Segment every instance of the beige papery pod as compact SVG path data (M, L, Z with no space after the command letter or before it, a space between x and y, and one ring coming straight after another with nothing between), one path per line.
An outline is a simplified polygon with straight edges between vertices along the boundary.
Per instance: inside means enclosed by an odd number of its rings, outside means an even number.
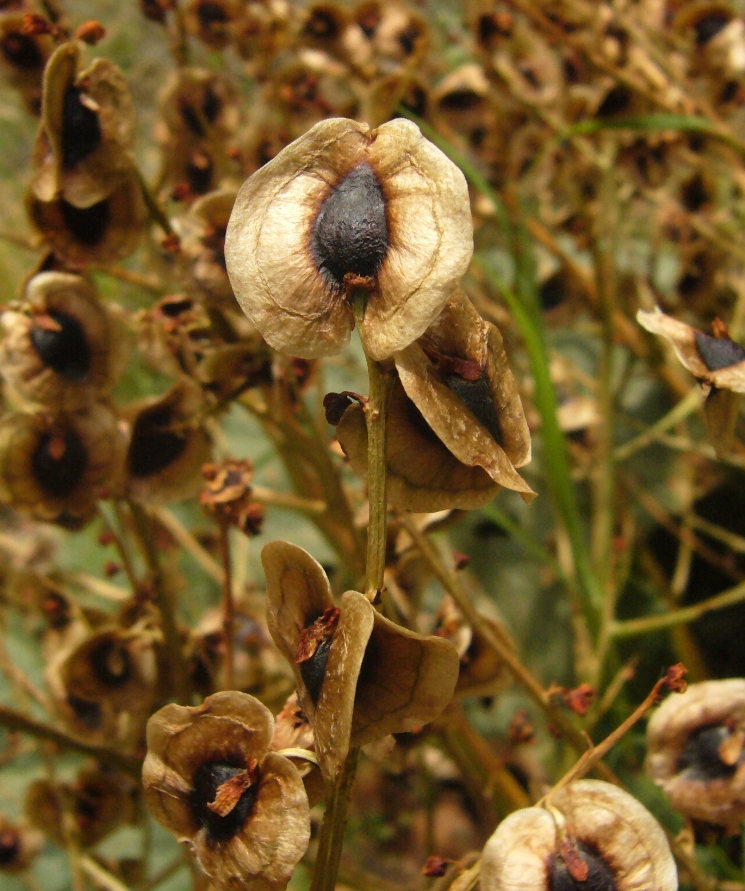
M243 891L278 891L284 887L307 848L310 836L309 806L302 780L291 760L269 750L275 721L267 708L255 698L242 692L226 691L209 696L198 708L169 704L151 717L147 727L147 755L142 769L145 798L152 814L159 823L191 847L203 871L212 878L216 888Z
M195 495L202 485L202 467L211 457L211 441L202 423L204 401L201 388L185 376L162 396L148 399L130 406L123 412L129 431L129 442L126 459L127 487L133 498L150 503L163 503L181 500Z
M19 3L17 12L4 12L0 18L0 71L13 87L19 90L29 112L34 115L39 115L41 106L43 72L48 59L54 51L54 38L49 34L29 34L25 19L27 12Z
M106 59L97 59L84 71L78 72L80 49L78 43L66 43L57 48L45 69L41 124L33 152L31 190L41 202L49 202L61 197L76 208L87 208L105 199L132 172L135 131L134 106L125 78L118 67Z
M529 501L535 494L515 469L531 461L530 437L521 402L498 329L482 320L466 296L458 289L439 318L417 342L393 355L398 378L391 395L387 432L388 498L394 506L422 513L450 508L475 509L488 503L503 486L521 493ZM355 470L364 476L367 466L367 434L363 406L354 403L346 409L337 428L337 438Z
M200 293L204 293L214 300L225 301L228 306L235 308L235 301L225 265L225 234L237 193L231 190L219 190L208 193L194 203L185 217L175 221L175 228L181 239L180 260L184 277L191 286L197 285Z
M274 641L292 667L297 683L299 701L313 729L319 765L326 780L333 783L342 769L350 747L359 746L392 733L405 732L436 719L451 700L458 676L459 660L454 646L439 637L425 637L395 625L378 613L364 595L350 590L342 596L339 608L335 607L326 575L317 561L301 548L284 541L274 541L263 547L262 558L267 580L267 622Z
M26 197L26 209L30 222L45 245L69 266L77 268L90 264L107 264L124 258L136 250L146 218L146 211L137 174L131 169L106 197L86 207L77 207L61 196L44 202L29 191Z
M688 817L736 830L745 816L745 679L734 678L691 684L683 694L667 699L652 716L647 729L647 772L664 791L675 808Z
M661 337L671 345L680 361L708 391L704 403L704 414L709 438L718 455L726 455L732 440L735 424L745 390L745 349L727 336L711 336L665 314L656 308L654 312L637 311L637 320L645 329Z
M11 305L0 317L4 335L0 343L0 372L14 393L21 401L68 409L83 407L111 389L126 360L129 344L123 319L116 310L100 301L90 281L82 277L60 272L42 272L34 276L27 285L23 301Z
M41 410L32 413L8 412L0 421L0 501L38 519L57 523L68 528L79 528L94 515L98 498L109 496L121 486L125 442L114 415L102 405L93 404L84 411L57 413Z
M616 786L597 780L579 780L549 795L550 806L525 808L514 812L502 821L485 846L481 861L481 891L552 891L585 888L589 891L675 891L678 887L676 867L663 830L654 818L635 798Z
M360 331L366 351L378 361L409 345L437 317L470 262L473 249L472 225L467 185L462 172L409 121L398 119L372 130L365 124L341 118L321 121L254 174L241 186L227 231L225 252L228 271L238 303L273 348L296 357L314 358L338 354L347 344L355 321L349 293L363 291L366 301Z

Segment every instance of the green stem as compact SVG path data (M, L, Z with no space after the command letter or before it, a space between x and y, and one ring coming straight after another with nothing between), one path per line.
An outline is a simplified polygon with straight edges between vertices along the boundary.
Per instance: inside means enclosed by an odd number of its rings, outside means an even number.
M224 689L229 690L234 690L235 640L235 608L232 584L232 571L230 547L229 524L224 521L219 521L219 534L220 548L224 571L223 578L223 625L224 647Z
M167 656L167 663L171 674L170 681L171 691L182 706L188 704L190 696L188 677L175 615L175 603L160 564L151 518L144 507L135 501L128 501L136 534L144 556L152 582L156 604L160 612L162 629Z
M355 776L360 748L354 748L349 751L342 773L328 796L319 838L319 842L310 891L334 891L340 862L347 819L347 807Z
M387 503L386 490L387 486L386 443L387 412L394 376L379 363L367 356L369 383L369 399L365 410L368 436L368 486L369 508L366 572L367 585L366 594L371 601L375 601L383 586L386 550L387 520Z

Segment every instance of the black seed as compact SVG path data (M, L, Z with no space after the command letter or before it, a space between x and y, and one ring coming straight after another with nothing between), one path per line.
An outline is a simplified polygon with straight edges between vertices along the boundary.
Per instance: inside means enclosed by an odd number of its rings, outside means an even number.
M188 298L171 298L161 302L160 306L160 310L162 314L170 318L176 318L180 315L188 312L192 310L194 305L193 301Z
M582 860L587 864L589 869L587 879L583 881L578 881L572 877L563 859L556 855L552 855L549 864L549 891L618 891L613 872L603 857L596 851L584 843L580 842L577 847Z
M681 201L686 209L693 212L701 210L711 199L710 195L701 173L697 173L687 181L682 184L680 193Z
M60 326L60 330L51 330L40 327L34 327L31 332L31 343L45 365L69 380L77 382L83 381L89 373L91 365L91 352L82 327L76 318L66 313L52 311L47 314Z
M192 160L187 164L186 173L187 181L192 194L197 195L202 195L211 190L214 170L214 165L211 159L206 156L200 156L197 161Z
M214 24L229 22L227 11L218 3L210 2L203 2L198 6L197 14L202 27L207 28Z
M417 42L421 35L421 31L417 25L412 24L401 33L398 37L398 41L401 48L406 56L410 56L414 51Z
M50 447L54 439L59 439L59 434L46 433L42 437L32 457L32 468L35 479L48 496L59 498L65 498L73 492L83 477L87 463L86 451L77 435L70 430L63 435L64 450L59 458L50 455Z
M158 406L141 411L135 423L128 454L128 462L131 473L136 477L145 477L160 471L178 459L186 448L187 437L170 429L173 420L170 408Z
M62 167L66 170L72 169L86 158L100 145L102 137L101 128L98 114L83 104L81 100L81 90L70 84L65 93L63 107L62 130Z
M708 42L727 26L732 19L731 15L724 12L713 12L708 15L700 19L695 23L694 27L696 34L696 44L701 47Z
M209 123L214 123L220 113L222 106L221 101L209 85L205 90L202 106L202 113Z
M625 86L619 85L609 90L598 109L596 113L596 117L609 117L626 112L631 102L631 91Z
M67 701L74 713L77 720L87 727L93 730L101 728L103 717L101 705L96 702L86 700L70 693L67 697Z
M230 813L222 817L212 811L207 805L214 802L218 789L226 782L244 770L244 765L237 759L232 762L207 762L200 766L192 782L193 789L191 801L193 812L196 818L207 831L210 838L215 841L228 841L238 834L249 816L254 804L258 788L258 783L247 787L236 805Z
M342 284L345 275L349 273L372 277L377 274L388 250L388 231L385 202L381 188L373 169L368 163L362 163L348 174L339 184L323 205L315 223L312 239L312 253L318 268L329 274L337 284Z
M318 703L325 675L332 639L331 637L320 642L311 658L299 664L300 673L304 683L314 705Z
M0 835L0 867L7 867L12 865L20 853L20 840L17 831L9 829L5 829Z
M127 683L131 676L131 662L129 654L122 643L110 639L102 641L92 652L90 658L93 671L98 680L112 688L118 688Z
M303 30L309 35L321 39L333 39L337 37L339 33L339 26L337 21L333 14L329 11L323 10L315 10Z
M464 111L473 109L479 106L483 101L482 97L473 91L465 88L459 90L455 90L442 98L439 103L441 109L451 111Z
M696 344L700 355L709 370L713 371L728 367L745 360L745 349L737 343L727 338L716 338L696 330L695 335Z
M728 779L736 772L738 764L729 765L722 761L719 752L721 745L731 736L727 726L719 725L703 728L695 733L687 740L686 745L678 763L678 771L685 771L689 778L703 782L720 779Z
M204 128L193 106L189 102L183 101L179 107L180 113L188 129L195 135L202 138L206 135Z
M37 44L31 36L12 32L5 35L0 44L0 51L5 59L11 64L25 70L34 70L42 67L44 62L43 57Z
M449 389L459 397L488 430L497 442L501 444L501 427L494 403L494 398L484 369L478 379L474 381L467 380L456 374L445 374L445 381Z
M110 210L107 198L86 208L79 208L61 199L60 204L63 219L66 225L77 241L86 246L93 247L99 244L105 235L110 216Z

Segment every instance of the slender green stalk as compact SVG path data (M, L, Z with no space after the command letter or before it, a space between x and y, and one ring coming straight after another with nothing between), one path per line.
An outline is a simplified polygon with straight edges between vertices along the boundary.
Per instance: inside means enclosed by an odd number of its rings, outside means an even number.
M160 612L162 629L167 656L167 663L170 670L171 689L177 701L181 704L188 704L190 697L188 677L175 615L175 605L171 591L162 570L153 532L151 519L144 507L135 501L128 501L129 506L138 540L147 564L154 590L155 600Z
M234 690L235 640L235 607L233 594L229 526L226 521L219 521L219 535L220 549L223 566L223 627L224 649L224 684L226 690Z
M310 891L334 891L340 862L347 820L348 803L355 777L359 754L359 748L354 748L349 751L342 773L331 789L327 799L319 839L319 844L310 887Z
M614 622L609 630L612 638L631 637L655 632L695 621L707 613L745 601L745 581L719 594L695 604L662 614Z
M387 511L386 435L388 403L394 378L381 364L367 357L369 380L369 398L366 410L368 441L368 482L369 514L366 571L366 593L369 599L375 601L383 587L386 547Z

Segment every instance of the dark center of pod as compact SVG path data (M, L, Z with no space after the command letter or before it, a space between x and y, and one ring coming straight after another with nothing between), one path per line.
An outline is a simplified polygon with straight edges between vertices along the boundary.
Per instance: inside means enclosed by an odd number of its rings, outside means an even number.
M31 36L16 32L10 32L4 36L0 44L0 51L5 59L11 64L25 70L33 70L43 67L44 59L37 43Z
M723 11L712 11L698 19L694 25L696 43L699 47L703 46L711 40L725 28L732 21L732 16Z
M587 878L581 881L574 878L566 862L558 855L550 856L548 877L549 891L618 891L613 871L605 860L596 850L579 841L575 846L580 858L588 867Z
M205 2L200 3L197 9L197 15L203 28L208 28L213 25L226 23L230 20L227 11L218 2L209 2L209 0L205 0Z
M737 343L727 338L717 338L695 330L695 340L698 351L705 364L710 371L714 371L731 366L745 360L745 349Z
M87 463L86 451L79 437L73 431L67 431L63 434L55 433L46 433L41 437L32 457L32 466L33 476L46 494L52 497L65 498L73 492L83 477Z
M102 133L98 114L82 102L82 90L72 84L66 90L63 101L62 132L62 168L68 171L76 166L97 149L101 142Z
M729 729L724 725L718 725L701 728L689 737L678 763L678 771L687 771L686 775L691 779L705 782L721 779L729 779L736 771L739 763L727 764L722 758L720 752L722 744L731 736Z
M212 761L202 764L195 774L192 783L193 789L191 801L193 813L198 821L206 830L210 838L215 841L228 841L238 834L252 811L258 791L258 783L251 784L242 793L237 803L227 815L221 817L207 806L214 802L220 787L244 770L243 763L229 761Z
M496 441L501 444L501 426L494 402L494 398L487 378L486 369L483 369L479 377L475 380L468 380L457 374L448 373L444 375L446 384L451 391L463 401L468 408L487 429Z
M8 867L12 865L20 853L20 839L18 831L12 828L8 827L0 832L0 867Z
M91 666L96 677L99 681L111 688L118 688L127 683L131 676L131 661L128 651L121 641L110 639L104 639L93 650L90 657Z
M60 203L61 213L66 226L78 242L89 247L95 247L103 240L110 218L110 208L108 198L85 208L78 208L61 198Z
M300 672L304 683L314 705L318 704L326 670L332 639L332 637L319 643L312 657L306 661L299 663Z
M159 472L178 459L185 450L188 437L171 429L174 421L171 408L167 406L157 406L141 411L135 422L128 454L128 462L131 473L136 477L145 477Z
M312 236L312 256L318 268L332 278L340 286L348 273L364 277L374 277L378 272L385 258L389 247L385 200L378 179L370 164L364 162L352 170L338 185L323 204L314 225Z
M56 330L38 326L32 329L30 338L34 348L45 365L69 380L79 382L85 379L91 368L91 351L81 324L74 316L59 311L49 311L48 316L59 326Z

